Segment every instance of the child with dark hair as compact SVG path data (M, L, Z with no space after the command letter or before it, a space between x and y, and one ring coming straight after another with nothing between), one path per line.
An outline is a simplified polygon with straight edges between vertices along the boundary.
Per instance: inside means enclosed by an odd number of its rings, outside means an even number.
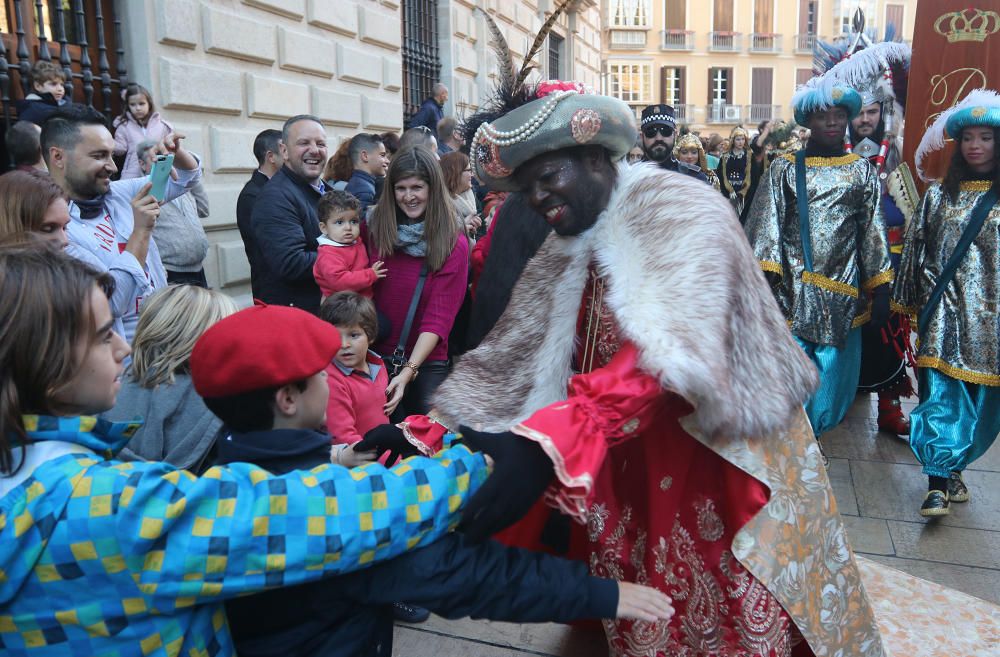
M143 176L136 150L140 143L147 140L158 142L173 131L172 126L157 112L150 92L143 85L131 84L126 89L123 95L125 107L121 115L114 120L115 156L126 156L121 172L121 179L139 178Z
M37 60L33 65L30 72L32 91L24 99L17 102L16 106L19 120L28 121L40 125L54 112L60 107L66 104L68 100L65 96L65 88L66 76L61 66L55 62L42 60Z
M376 280L386 277L387 271L382 261L378 261L371 265L364 245L360 240L360 201L346 191L332 190L321 196L317 210L321 235L317 238L318 246L317 258L312 271L324 299L339 291L354 291L368 298L373 298L373 287Z
M375 341L378 331L378 323L375 306L371 300L356 293L346 291L337 293L324 300L318 316L333 325L340 332L341 348L326 369L330 393L327 408L327 427L333 442L331 461L347 467L354 467L375 460L376 452L359 452L354 449L366 433L377 426L388 423L385 393L389 380L385 364L379 356L369 350L369 344Z

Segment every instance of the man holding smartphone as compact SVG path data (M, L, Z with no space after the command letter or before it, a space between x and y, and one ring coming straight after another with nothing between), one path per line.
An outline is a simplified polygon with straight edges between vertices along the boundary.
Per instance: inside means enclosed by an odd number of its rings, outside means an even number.
M102 115L90 107L74 106L57 112L44 123L40 139L43 156L54 179L68 195L71 221L67 229L69 240L68 253L102 271L107 271L117 283L110 302L116 330L126 341L131 342L138 319L138 311L143 299L155 289L166 286L168 279L152 234L159 211L159 203L150 192L152 185L148 177L111 182L111 176L118 170L113 161L114 141ZM171 133L153 149L156 154L173 154L176 179L167 179L164 200L169 201L187 192L201 177L200 161L180 145L184 135Z

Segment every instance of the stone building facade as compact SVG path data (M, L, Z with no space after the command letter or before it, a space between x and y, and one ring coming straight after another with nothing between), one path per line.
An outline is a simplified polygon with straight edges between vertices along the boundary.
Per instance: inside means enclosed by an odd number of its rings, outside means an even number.
M359 132L400 131L404 124L404 53L403 24L407 2L418 2L433 13L426 13L437 43L418 45L436 48L440 66L439 79L452 89L446 113L460 118L475 110L487 91L496 68L484 19L474 9L478 6L493 15L516 56L522 57L555 0L146 0L117 2L129 80L148 86L162 115L186 135L188 148L202 155L212 215L204 221L212 244L205 266L210 283L248 302L249 269L235 223L236 196L256 166L251 147L256 133L267 128L279 128L286 117L302 113L316 114L327 127L330 155L341 140ZM560 20L537 60L541 76L577 79L600 87L600 16L596 0L577 0Z

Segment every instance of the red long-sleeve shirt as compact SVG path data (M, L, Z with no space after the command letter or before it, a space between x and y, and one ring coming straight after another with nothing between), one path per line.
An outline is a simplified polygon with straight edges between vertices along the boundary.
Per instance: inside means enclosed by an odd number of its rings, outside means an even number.
M353 291L369 298L374 297L372 288L377 278L375 272L369 265L368 253L360 239L349 245L336 245L320 240L317 257L313 269L313 274L324 298L341 291Z

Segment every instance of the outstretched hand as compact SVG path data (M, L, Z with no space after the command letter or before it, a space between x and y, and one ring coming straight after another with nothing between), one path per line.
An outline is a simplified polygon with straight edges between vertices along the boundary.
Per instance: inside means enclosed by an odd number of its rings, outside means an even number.
M478 432L462 425L460 429L463 442L471 449L485 454L494 460L493 472L467 504L459 530L463 532L471 543L481 542L520 519L542 495L552 480L554 472L552 461L545 453L539 444L510 432L492 433Z
M404 436L402 429L393 424L383 424L377 426L366 433L363 439L354 445L355 451L362 452L375 451L378 458L387 451L389 454L385 462L386 467L391 467L398 459L420 454L418 448L410 443Z
M629 582L618 581L619 599L616 614L616 619L625 619L640 620L649 622L666 621L670 620L674 614L671 598L666 594L654 588Z

